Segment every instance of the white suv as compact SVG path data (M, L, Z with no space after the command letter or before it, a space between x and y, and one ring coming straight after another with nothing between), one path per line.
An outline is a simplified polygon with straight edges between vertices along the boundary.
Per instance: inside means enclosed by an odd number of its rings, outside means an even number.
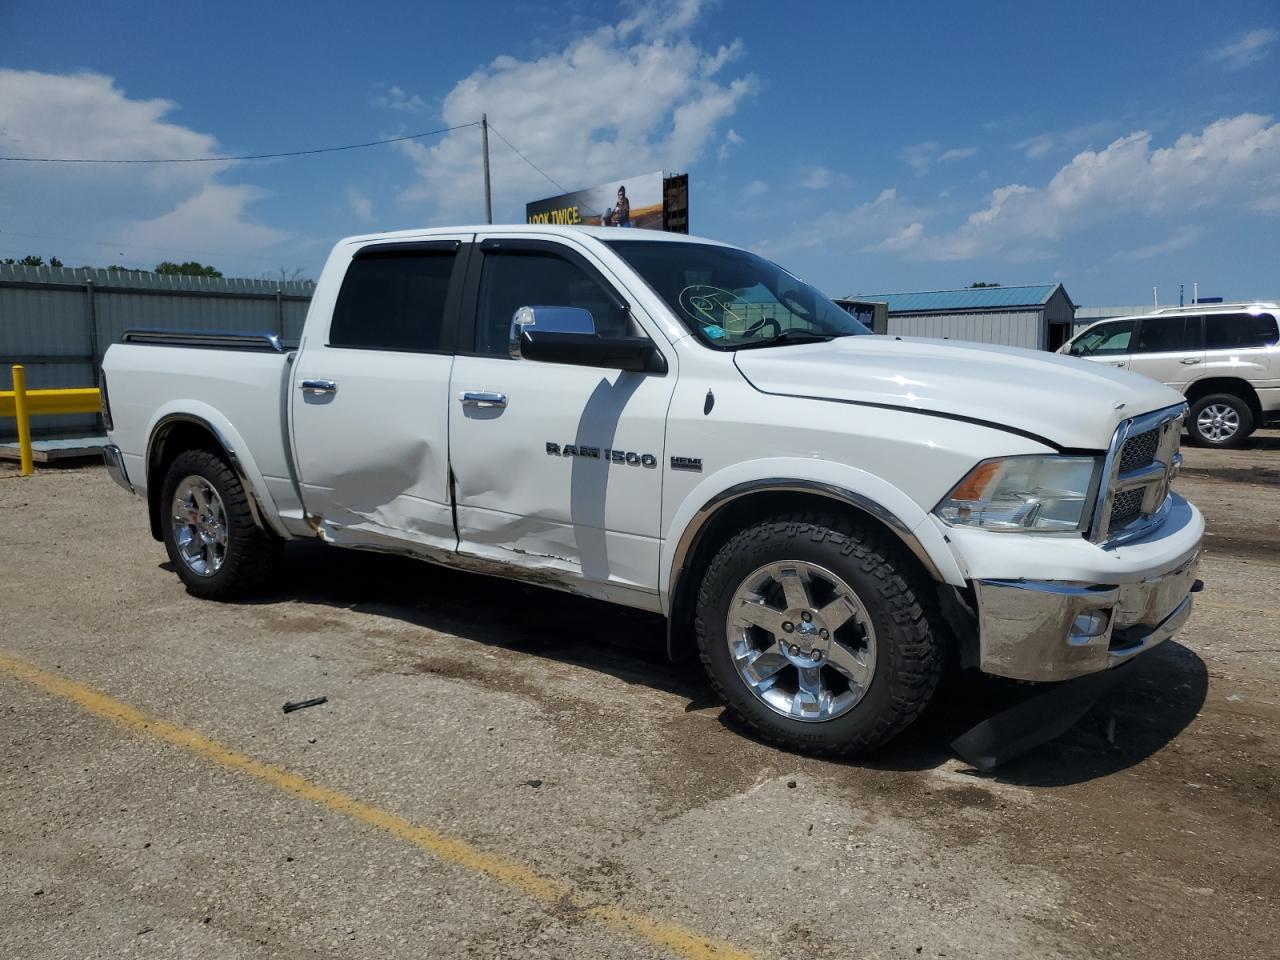
M1061 347L1058 352L1113 365L1145 375L1183 392L1191 406L1187 426L1192 443L1209 447L1237 447L1256 429L1280 418L1280 337L1276 317L1280 307L1272 302L1203 304L1161 309L1145 315L1112 318L1092 324Z

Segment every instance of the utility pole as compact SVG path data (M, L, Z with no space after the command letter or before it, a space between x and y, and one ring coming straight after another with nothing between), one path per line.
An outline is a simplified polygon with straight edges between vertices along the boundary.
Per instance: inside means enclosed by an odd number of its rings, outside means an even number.
M486 223L493 224L492 212L488 130L487 113L482 113L481 125L482 129L482 143Z

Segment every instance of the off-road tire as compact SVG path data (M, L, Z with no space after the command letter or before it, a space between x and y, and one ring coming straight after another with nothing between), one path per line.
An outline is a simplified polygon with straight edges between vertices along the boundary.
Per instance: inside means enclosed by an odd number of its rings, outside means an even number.
M1191 405L1186 424L1191 444L1201 447L1224 449L1241 447L1255 429L1255 419L1252 411L1247 402L1237 395L1229 393L1219 393L1204 396ZM1239 419L1238 429L1230 437L1223 440L1215 440L1201 433L1197 423L1205 409L1215 405L1224 405L1230 407Z
M278 537L259 528L253 518L246 492L238 477L224 459L207 450L187 450L174 459L165 476L160 503L162 538L171 562L190 593L204 599L227 601L260 595L274 584L281 563L282 543ZM172 503L178 486L187 476L200 476L214 487L224 506L227 520L227 547L221 567L212 575L202 576L193 571L179 554L175 535Z
M695 625L700 656L712 685L734 715L762 739L788 749L821 756L849 756L866 753L886 743L915 721L930 702L940 679L944 657L934 589L912 557L878 533L862 529L849 519L821 513L800 512L773 517L739 532L718 551L706 569L697 598ZM866 693L848 712L820 723L787 718L769 708L748 689L734 665L727 643L726 624L729 604L741 582L760 566L781 561L802 561L820 565L844 579L864 604L875 628L876 668Z

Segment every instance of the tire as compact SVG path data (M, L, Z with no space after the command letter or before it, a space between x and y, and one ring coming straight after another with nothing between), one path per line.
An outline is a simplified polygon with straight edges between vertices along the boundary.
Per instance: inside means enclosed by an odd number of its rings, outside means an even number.
M1191 406L1187 422L1187 428L1192 443L1197 446L1215 448L1235 448L1241 446L1254 431L1255 423L1252 411L1247 403L1237 395L1226 393L1218 393L1202 397Z
M161 521L163 540L171 562L190 593L204 599L228 601L260 594L273 583L281 559L282 543L278 538L260 529L254 521L245 490L236 474L220 456L207 450L187 450L171 463L162 486Z
M775 517L742 530L721 548L706 569L698 594L695 623L699 653L712 685L734 715L764 740L795 751L824 756L848 756L865 753L885 744L915 721L931 700L940 677L945 652L931 621L937 616L931 583L898 548L843 518L806 512ZM826 701L811 696L815 677ZM806 655L821 665L802 668ZM805 592L788 594L800 582ZM807 601L807 613L793 600Z

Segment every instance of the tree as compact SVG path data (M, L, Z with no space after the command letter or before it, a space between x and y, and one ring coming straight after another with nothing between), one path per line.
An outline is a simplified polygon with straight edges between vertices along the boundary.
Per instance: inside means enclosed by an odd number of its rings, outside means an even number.
M154 272L158 274L169 275L203 276L212 277L223 277L222 273L210 265L205 265L195 261L188 261L180 264L169 261L163 261L156 266Z
M1002 285L997 282L975 282L970 285L970 289L979 288L990 288L999 287Z
M49 266L54 267L63 267L64 265L62 261L55 256L51 256L49 260Z

